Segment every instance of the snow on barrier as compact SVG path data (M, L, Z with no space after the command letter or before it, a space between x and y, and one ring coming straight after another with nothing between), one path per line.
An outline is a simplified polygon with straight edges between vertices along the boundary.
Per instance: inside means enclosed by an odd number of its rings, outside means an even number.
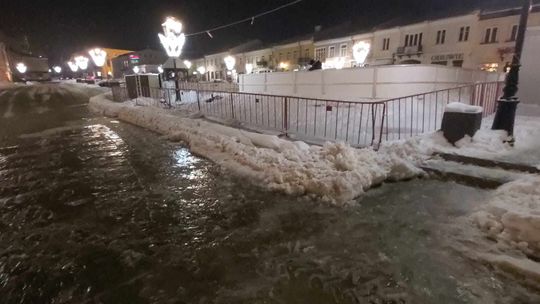
M314 196L322 200L337 203L345 203L359 196L367 189L388 179L396 180L413 177L422 173L416 168L414 159L409 160L407 151L403 151L403 146L396 146L376 152L372 149L356 149L342 143L327 143L323 146L310 146L301 141L293 142L271 135L260 134L229 127L190 117L186 112L182 114L155 107L137 106L134 102L114 103L104 94L91 98L89 105L91 109L104 115L116 117L122 120L168 136L172 139L184 141L194 153L208 158L225 168L265 188L290 194ZM152 100L144 98L145 102Z
M439 130L445 106L450 102L457 101L467 104L481 106L485 109L484 116L494 113L497 98L502 90L502 85L499 81L464 86L381 101L367 101L359 102L272 95L208 90L195 90L155 89L144 96L158 96L153 105L166 108L184 108L193 112L199 112L206 116L239 122L249 127L278 131L291 137L315 142L328 140L348 143L356 147L373 146L378 147L382 141L397 140ZM146 101L143 105L152 105Z

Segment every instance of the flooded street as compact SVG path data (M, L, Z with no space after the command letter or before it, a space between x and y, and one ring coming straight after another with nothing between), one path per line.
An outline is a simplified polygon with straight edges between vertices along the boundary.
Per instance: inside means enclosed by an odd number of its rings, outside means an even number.
M488 191L442 181L418 180L384 185L369 192L350 206L338 206L269 192L231 175L210 162L190 153L187 148L138 127L89 113L85 104L93 89L74 89L68 85L9 88L0 93L0 303L534 303L540 299L533 292L498 274L489 266L473 260L459 248L469 242L459 224L489 195Z

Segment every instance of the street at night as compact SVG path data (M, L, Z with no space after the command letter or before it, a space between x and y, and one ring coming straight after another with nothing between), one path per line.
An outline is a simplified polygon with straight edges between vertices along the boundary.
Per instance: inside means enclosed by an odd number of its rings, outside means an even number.
M0 303L510 303L540 303L540 110L536 53L540 48L540 4L533 1L402 1L263 1L185 1L128 2L134 6L115 19L125 8L124 3L48 3L49 13L38 12L34 20L24 21L34 9L45 8L43 3L0 3Z

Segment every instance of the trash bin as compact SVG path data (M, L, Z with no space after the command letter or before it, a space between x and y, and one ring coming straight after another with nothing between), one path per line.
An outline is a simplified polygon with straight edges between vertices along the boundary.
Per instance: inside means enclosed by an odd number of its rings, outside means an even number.
M442 120L441 129L445 138L452 144L462 139L467 135L473 137L478 130L480 129L481 125L483 108L479 106L474 106L456 102L447 104Z

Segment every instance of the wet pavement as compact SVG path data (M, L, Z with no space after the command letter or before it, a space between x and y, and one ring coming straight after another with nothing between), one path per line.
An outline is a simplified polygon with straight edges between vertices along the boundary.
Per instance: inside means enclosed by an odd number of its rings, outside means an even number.
M14 116L0 118L3 127L0 148L0 303L533 303L539 300L535 293L494 272L490 266L472 260L461 248L469 241L457 223L481 204L489 192L449 182L420 180L385 185L373 190L350 206L336 206L269 192L225 172L214 164L191 153L181 144L168 142L158 135L134 126L88 113L82 97L72 104L74 97L61 93L43 102L45 108L53 98L60 105L54 110L36 113L31 106L15 112ZM6 94L0 94L0 115L6 111Z

